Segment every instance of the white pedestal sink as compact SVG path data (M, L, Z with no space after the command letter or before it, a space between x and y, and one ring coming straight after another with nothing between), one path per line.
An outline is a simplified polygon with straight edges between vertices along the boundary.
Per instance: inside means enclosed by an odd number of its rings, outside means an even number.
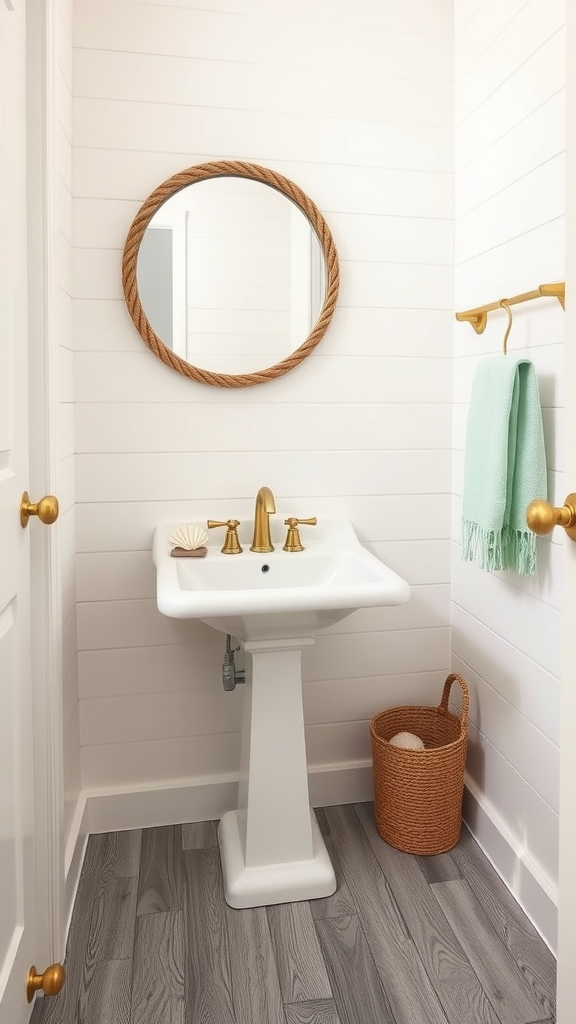
M283 552L282 540L271 554L257 554L246 549L239 555L223 555L217 546L210 546L205 559L170 558L169 537L177 524L164 524L155 530L153 553L157 571L157 601L160 612L175 618L198 618L222 632L240 640L248 656L238 808L225 814L220 822L219 837L227 902L235 909L330 896L336 886L333 869L309 802L302 699L301 650L314 642L315 633L362 607L399 604L409 600L408 584L361 546L350 523L343 520L320 521L303 552Z
M247 672L238 809L224 814L219 831L226 897L230 905L240 908L326 896L336 890L335 876L314 816L309 806L300 663L303 646L313 643L313 637L279 641L245 641L244 648L251 656L251 671Z

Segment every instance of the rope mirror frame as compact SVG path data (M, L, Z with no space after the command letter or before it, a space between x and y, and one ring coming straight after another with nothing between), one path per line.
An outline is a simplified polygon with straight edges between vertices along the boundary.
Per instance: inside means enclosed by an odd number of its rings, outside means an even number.
M170 177L154 190L141 206L129 229L122 257L122 282L126 306L136 329L147 346L165 364L186 377L202 384L230 388L239 388L264 383L284 375L294 368L307 357L323 338L333 317L339 289L339 261L333 237L327 223L314 203L295 183L276 172L255 164L238 161L213 161L192 166ZM220 177L240 177L261 182L275 189L294 203L308 219L318 237L326 263L326 289L325 300L314 327L303 343L287 357L267 368L248 374L226 374L213 372L193 365L174 353L160 338L153 329L142 306L137 286L137 263L139 248L145 231L152 217L167 199L187 186L207 179Z

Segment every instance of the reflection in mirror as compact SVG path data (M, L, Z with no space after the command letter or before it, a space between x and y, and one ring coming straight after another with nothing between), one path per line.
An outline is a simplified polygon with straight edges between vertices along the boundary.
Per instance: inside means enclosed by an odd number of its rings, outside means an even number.
M294 183L277 172L255 164L225 160L195 165L175 174L156 188L142 204L129 229L122 257L122 282L127 309L142 340L164 364L198 383L229 388L242 388L276 379L299 365L318 345L333 318L339 287L338 254L328 225L311 199Z
M153 329L169 348L187 361L211 370L232 373L250 372L254 367L270 365L286 357L308 337L324 303L326 274L320 242L303 212L285 196L261 182L232 177L223 177L194 183L169 198L151 219L141 241L137 263L137 281L142 306Z

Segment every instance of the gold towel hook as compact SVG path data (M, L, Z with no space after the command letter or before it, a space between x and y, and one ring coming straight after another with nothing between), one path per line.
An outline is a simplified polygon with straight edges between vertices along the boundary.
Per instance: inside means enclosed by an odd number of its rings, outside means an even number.
M499 305L503 308L505 308L508 316L508 325L504 336L503 343L503 354L506 355L507 353L507 344L509 335L511 330L513 319L513 315L510 307L506 299L500 299Z

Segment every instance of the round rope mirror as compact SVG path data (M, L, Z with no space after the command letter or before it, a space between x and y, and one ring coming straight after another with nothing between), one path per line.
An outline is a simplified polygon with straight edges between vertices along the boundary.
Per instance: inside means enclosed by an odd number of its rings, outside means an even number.
M263 383L286 374L307 357L322 339L332 319L339 289L339 271L338 256L332 235L323 217L313 202L297 185L278 173L254 164L236 161L216 161L193 166L176 174L157 187L141 206L128 232L122 259L122 278L125 301L132 320L140 336L153 353L167 365L181 374L200 383L221 387L238 388ZM323 277L319 313L304 341L285 357L264 369L246 373L223 373L203 368L184 358L160 337L161 330L156 321L153 327L142 301L138 262L144 238L151 221L169 199L191 185L215 178L242 178L268 186L289 200L303 215L310 227L323 259ZM157 275L152 271L151 279L155 281Z

